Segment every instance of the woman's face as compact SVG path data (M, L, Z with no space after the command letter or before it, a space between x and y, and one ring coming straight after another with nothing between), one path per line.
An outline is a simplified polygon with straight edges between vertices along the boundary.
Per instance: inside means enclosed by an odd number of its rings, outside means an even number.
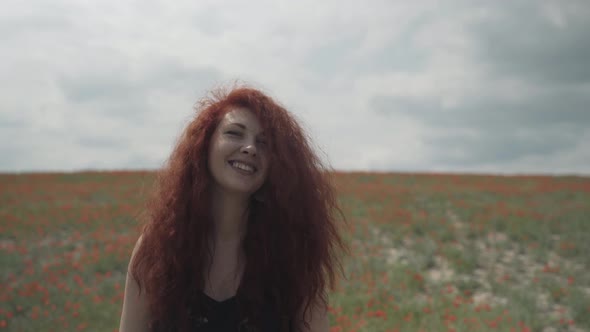
M209 157L208 164L211 175L217 188L229 193L240 193L250 195L257 191L265 182L269 166L269 153L266 140L260 123L255 115L247 109L235 107L225 114L213 134L209 148Z

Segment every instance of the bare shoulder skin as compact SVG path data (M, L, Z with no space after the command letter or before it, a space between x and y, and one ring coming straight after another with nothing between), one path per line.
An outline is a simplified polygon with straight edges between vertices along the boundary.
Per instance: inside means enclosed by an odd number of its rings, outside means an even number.
M135 255L141 244L142 237L140 236L133 250L128 268L126 280L123 307L119 330L121 332L143 332L148 330L148 306L145 291L139 292L139 286L133 277L131 272L131 268Z
M305 315L304 319L309 325L309 329L305 327L305 325L301 323L300 330L306 332L329 332L329 320L327 308L322 304L315 302L312 306L310 312L306 315Z

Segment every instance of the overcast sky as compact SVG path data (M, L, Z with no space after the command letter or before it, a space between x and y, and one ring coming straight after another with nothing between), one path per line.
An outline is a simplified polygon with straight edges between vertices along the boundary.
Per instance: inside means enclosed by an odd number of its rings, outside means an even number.
M83 169L152 169L160 167L170 153L175 140L193 114L193 104L211 88L240 79L268 92L299 118L333 168L343 170L442 172L590 174L590 1L418 1L394 0L372 1L315 0L293 1L184 1L146 0L140 1L4 0L0 16L0 172L33 171L73 171Z

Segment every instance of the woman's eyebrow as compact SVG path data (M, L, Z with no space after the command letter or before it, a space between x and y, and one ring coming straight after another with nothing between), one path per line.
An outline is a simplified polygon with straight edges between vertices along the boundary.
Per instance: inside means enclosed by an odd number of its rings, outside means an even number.
M238 123L231 123L228 125L234 125L239 127L245 130L247 128L244 124Z
M247 129L246 125L245 125L241 123L236 122L234 123L229 123L228 126L233 126L231 125L237 126L245 130ZM258 133L257 136L261 136L264 137L266 132L262 131Z

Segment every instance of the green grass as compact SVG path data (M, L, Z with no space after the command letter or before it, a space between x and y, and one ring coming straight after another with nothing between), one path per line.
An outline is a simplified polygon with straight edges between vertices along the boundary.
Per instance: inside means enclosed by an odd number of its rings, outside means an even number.
M330 294L330 313L331 331L527 331L541 331L549 326L556 331L570 331L572 326L582 330L590 330L590 205L590 179L581 177L491 176L430 174L338 173L336 177L340 205L351 227L343 235L353 254L344 258L345 276ZM118 328L128 259L138 234L136 220L155 175L148 172L85 172L72 174L40 174L0 175L0 302L0 330L15 331L112 331ZM547 303L540 305L539 296L545 297Z

